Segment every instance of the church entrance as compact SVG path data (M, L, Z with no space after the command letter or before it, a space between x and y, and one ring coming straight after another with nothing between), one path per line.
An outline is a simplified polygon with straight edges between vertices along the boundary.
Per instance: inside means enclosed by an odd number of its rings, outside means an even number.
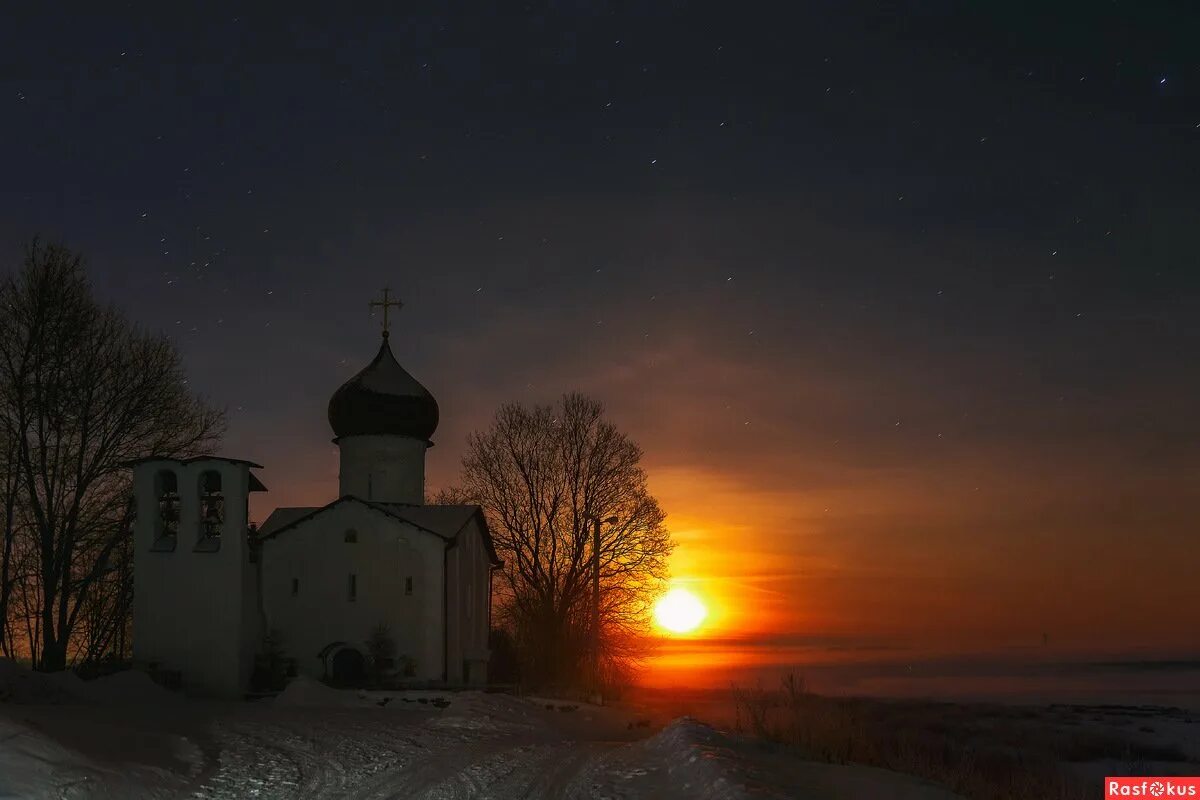
M365 680L366 672L366 664L363 655L356 649L346 647L337 651L332 658L331 669L331 678L336 684L345 685L359 685Z

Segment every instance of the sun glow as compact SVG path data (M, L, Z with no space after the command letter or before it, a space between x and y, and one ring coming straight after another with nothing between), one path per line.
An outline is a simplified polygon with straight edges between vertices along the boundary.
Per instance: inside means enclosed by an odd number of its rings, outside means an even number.
M675 588L666 593L657 603L654 610L655 619L658 625L667 630L676 633L687 633L697 628L707 615L707 609L701 600L693 593L683 588Z

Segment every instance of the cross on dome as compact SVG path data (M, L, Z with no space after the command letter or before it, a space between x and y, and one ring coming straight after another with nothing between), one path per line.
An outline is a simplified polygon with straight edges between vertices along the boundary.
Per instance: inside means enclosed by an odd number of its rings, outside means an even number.
M382 307L383 311L383 337L387 338L389 334L388 312L390 307L395 307L398 309L403 306L403 302L398 300L389 300L390 288L385 286L382 290L383 299L380 301L369 301L369 308Z

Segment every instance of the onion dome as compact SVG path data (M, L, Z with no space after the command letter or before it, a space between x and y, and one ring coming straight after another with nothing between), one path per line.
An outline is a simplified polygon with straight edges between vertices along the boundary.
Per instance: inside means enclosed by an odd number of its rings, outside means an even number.
M363 435L399 435L428 441L436 429L439 421L438 405L431 393L405 370L396 360L389 346L386 329L378 353L368 366L340 387L331 398L328 408L328 419L336 437Z

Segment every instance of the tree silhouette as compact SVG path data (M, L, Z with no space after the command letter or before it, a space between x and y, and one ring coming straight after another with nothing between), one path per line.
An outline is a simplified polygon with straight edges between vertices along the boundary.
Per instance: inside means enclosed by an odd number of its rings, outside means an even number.
M188 390L178 354L164 337L141 332L113 309L103 307L94 299L80 257L62 247L33 241L20 270L0 282L0 451L5 509L0 587L3 634L0 645L7 655L28 655L39 670L63 669L69 661L93 659L125 645L131 586L131 518L129 460L150 455L174 456L210 453L223 428L223 414L212 409Z
M667 559L673 547L660 506L648 490L639 447L604 418L603 405L579 394L566 394L555 407L509 404L500 408L488 430L471 435L463 461L462 486L447 490L436 499L477 502L484 507L503 566L495 585L496 613L516 640L524 679L536 683L576 684L591 674L592 608L593 520L616 516L617 523L602 525L598 558L600 570L600 650L604 676L612 681L640 656L653 602L667 576Z

